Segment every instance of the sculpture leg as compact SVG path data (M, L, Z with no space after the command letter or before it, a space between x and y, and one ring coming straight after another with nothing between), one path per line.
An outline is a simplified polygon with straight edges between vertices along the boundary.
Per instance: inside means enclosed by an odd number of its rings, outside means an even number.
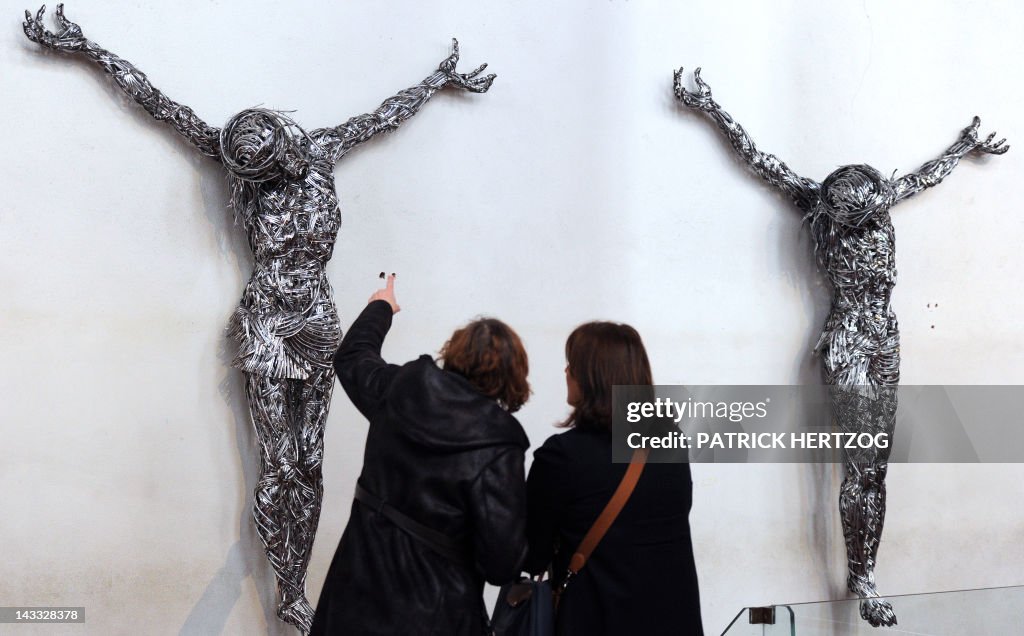
M839 504L848 561L848 588L861 599L860 615L873 626L896 625L896 617L890 603L878 595L874 573L886 510L885 478L887 470L888 452L867 449L846 452L846 475L840 491ZM833 403L843 432L869 433L888 432L891 440L895 420L896 402L895 387L883 387L873 398L856 391L835 391Z
M849 575L848 586L851 592L862 598L860 612L862 617L874 626L896 625L896 618L890 603L879 597L874 576L874 569L885 513L885 493L884 478L887 464L867 464L847 463L846 468L847 473L840 492L840 509L847 551Z
M303 423L299 433L300 468L296 480L298 487L295 492L302 498L298 503L299 516L295 519L295 534L293 541L296 559L294 566L301 585L301 611L307 632L313 620L314 611L305 596L305 578L317 530L323 495L322 467L324 430L328 415L334 380L334 369L325 369L314 373L302 386Z
M319 464L322 457L322 433L330 387L324 390L323 385L334 378L320 375L308 382L247 374L246 388L252 418L260 446L261 472L254 494L254 521L277 579L279 598L278 617L308 633L314 612L305 596L305 574L318 518L322 487ZM307 421L308 404L321 405L323 413L312 426Z

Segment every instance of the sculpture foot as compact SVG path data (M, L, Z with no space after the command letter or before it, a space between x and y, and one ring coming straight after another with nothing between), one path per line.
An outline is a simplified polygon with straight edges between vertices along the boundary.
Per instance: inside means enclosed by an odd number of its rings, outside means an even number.
M882 598L866 598L861 600L860 605L860 611L861 617L874 627L887 626L892 626L897 624L897 620L891 604L886 600Z
M874 627L897 625L897 620L891 603L880 597L872 579L851 574L848 580L848 587L850 591L860 597L860 614L862 618Z
M277 610L277 614L280 619L296 627L301 633L306 634L310 631L311 626L314 616L314 611L307 599L303 596L299 596L298 598L282 601Z

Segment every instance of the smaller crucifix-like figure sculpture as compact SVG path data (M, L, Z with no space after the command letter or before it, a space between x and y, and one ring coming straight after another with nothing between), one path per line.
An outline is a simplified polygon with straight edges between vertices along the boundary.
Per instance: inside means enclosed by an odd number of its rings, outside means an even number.
M844 432L894 432L900 352L898 324L889 302L896 277L894 229L888 212L892 205L942 181L966 154L974 153L1001 154L1008 149L1003 140L993 143L994 133L979 141L977 116L940 158L925 163L917 172L887 180L878 170L866 165L844 165L833 172L821 183L798 175L775 156L759 151L744 129L713 99L710 86L701 79L699 67L693 75L697 91L685 89L680 68L674 75L674 92L681 104L707 114L718 126L743 161L757 174L791 198L810 223L818 263L824 269L833 289L831 310L816 348L823 358L824 380L829 388L835 420ZM860 614L875 627L897 623L891 604L877 594L874 572L885 514L887 451L844 455L846 475L841 488L839 504L847 554L849 590L861 598Z
M391 131L413 115L436 92L448 86L479 93L488 91L495 75L480 76L486 64L465 75L455 72L459 45L425 80L385 100L374 112L354 117L338 126L306 132L280 112L258 108L242 110L221 129L207 125L190 108L166 98L134 65L85 38L80 27L66 19L61 4L56 10L57 34L43 28L44 7L34 16L27 12L23 28L29 39L58 52L78 54L98 64L124 92L159 121L165 121L203 154L219 161L229 173L232 206L245 229L256 263L229 329L240 345L233 364L245 374L246 394L261 453L261 473L255 489L253 513L257 529L277 578L280 601L277 615L306 633L314 615L305 594L305 577L319 517L322 494L323 433L334 382L332 359L340 341L341 330L325 268L331 256L341 219L333 172L337 162L354 148L378 134Z

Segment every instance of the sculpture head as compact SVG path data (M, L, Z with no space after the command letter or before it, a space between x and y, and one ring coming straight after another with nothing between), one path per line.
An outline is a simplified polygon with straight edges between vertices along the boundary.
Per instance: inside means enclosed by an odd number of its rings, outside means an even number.
M297 124L280 112L259 108L244 110L232 117L225 125L220 134L221 158L225 166L232 175L245 181L260 182L281 179L291 180L305 178L309 165L303 145L308 136Z
M847 165L839 168L830 174L822 183L817 212L826 214L839 224L852 228L860 227L876 215L886 213L893 203L895 195L891 182L875 169L867 165Z

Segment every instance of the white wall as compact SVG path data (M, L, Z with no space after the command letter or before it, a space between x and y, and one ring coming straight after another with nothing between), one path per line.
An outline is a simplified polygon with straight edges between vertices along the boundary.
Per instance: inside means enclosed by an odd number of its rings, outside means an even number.
M546 2L208 2L147 3L77 0L66 8L88 36L135 63L161 89L215 125L254 103L290 110L308 128L341 122L427 75L459 36L465 69L486 60L499 77L487 95L441 94L396 134L369 144L343 161L336 172L345 220L329 270L345 324L356 316L383 270L398 272L402 307L384 354L397 362L437 349L454 327L479 313L499 316L517 328L528 344L535 395L520 417L535 445L564 417L562 342L574 325L597 317L633 323L644 336L660 383L815 383L820 366L809 354L828 304L798 213L739 164L710 122L676 108L671 93L672 68L702 66L716 97L767 150L819 181L838 164L863 162L905 173L937 155L977 113L984 124L1022 145L1024 7L1008 1L816 3ZM3 0L0 86L5 194L0 209L0 384L3 388L0 551L0 605L85 605L88 633L289 633L274 617L273 579L249 519L249 499L259 467L238 372L230 368L223 328L251 268L251 256L229 210L224 173L123 97L94 66L38 51L20 32L21 1ZM893 299L903 332L904 383L1024 383L1024 347L1020 191L1024 145L1004 156L964 162L944 184L896 208L900 280ZM718 634L742 605L845 597L843 545L836 510L838 468L800 465L696 465L692 521L706 629ZM892 465L888 482L890 500L877 577L890 594L1024 583L1024 469L1019 465ZM367 425L338 390L327 430L324 511L309 573L309 595L315 601L345 522ZM17 633L84 633L78 626Z

